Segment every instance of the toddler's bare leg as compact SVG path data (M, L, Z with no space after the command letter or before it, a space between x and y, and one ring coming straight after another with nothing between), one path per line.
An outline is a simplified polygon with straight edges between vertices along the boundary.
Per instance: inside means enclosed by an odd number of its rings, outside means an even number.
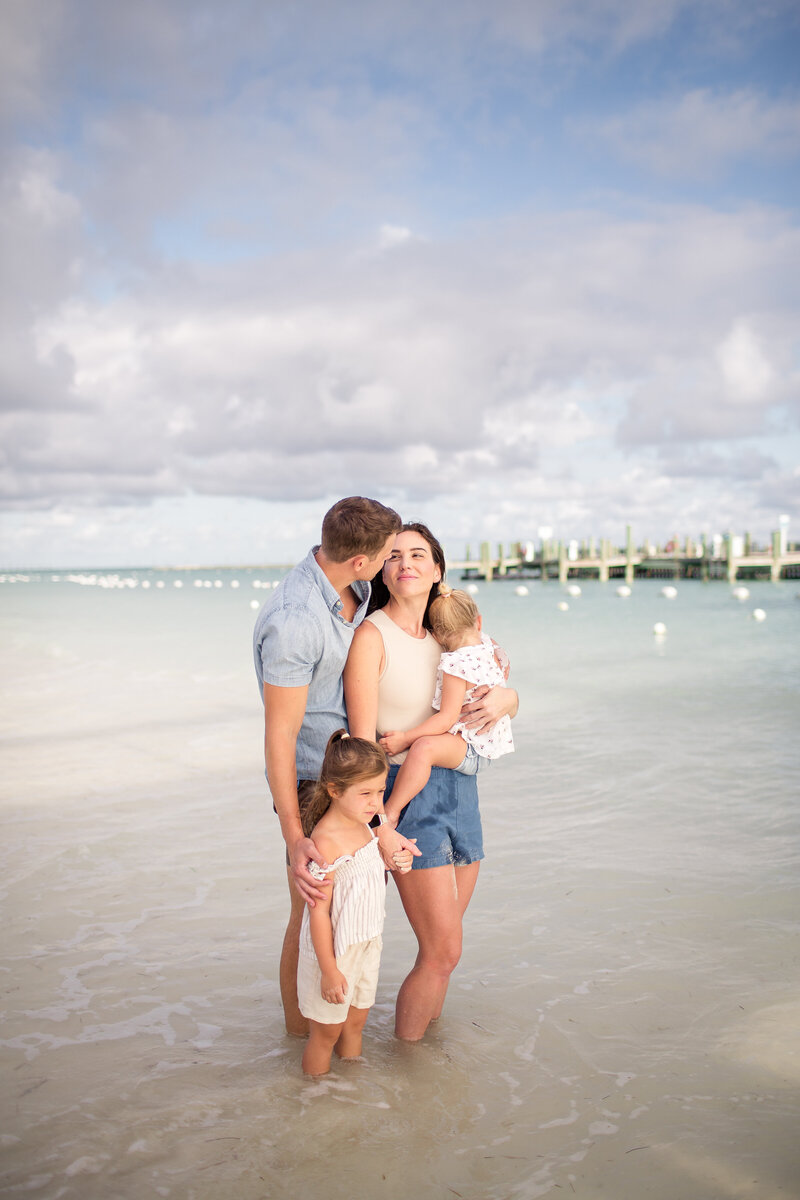
M361 1009L351 1006L344 1024L341 1029L341 1033L334 1047L338 1056L343 1059L357 1058L361 1055L362 1047L362 1034L370 1009Z
M429 780L432 766L455 768L460 764L466 751L466 743L460 735L443 734L419 738L411 746L399 771L388 803L391 810L399 816L403 808L419 793Z
M344 1027L345 1023L327 1025L310 1019L309 1024L309 1038L306 1044L302 1060L302 1068L305 1074L315 1076L326 1074L330 1069L332 1053Z

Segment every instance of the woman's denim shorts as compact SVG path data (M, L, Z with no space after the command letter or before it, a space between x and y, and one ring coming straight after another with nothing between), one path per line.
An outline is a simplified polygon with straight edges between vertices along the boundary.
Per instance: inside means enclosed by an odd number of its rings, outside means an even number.
M476 777L445 768L433 766L429 782L421 792L411 800L402 813L397 830L408 838L416 838L418 847L422 852L421 856L413 858L413 870L453 864L466 865L481 860L484 856ZM393 764L390 768L384 800L389 799L399 767Z

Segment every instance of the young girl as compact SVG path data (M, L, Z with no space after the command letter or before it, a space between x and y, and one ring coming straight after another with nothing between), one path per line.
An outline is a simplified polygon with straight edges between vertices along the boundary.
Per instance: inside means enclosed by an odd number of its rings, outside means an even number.
M472 699L475 689L481 686L506 685L508 658L482 631L481 617L472 598L465 592L440 583L437 597L431 603L429 613L432 630L444 651L440 659L432 707L439 711L408 732L389 731L380 736L380 744L389 756L409 751L397 775L386 809L387 816L396 824L404 808L427 783L432 766L446 767L473 775L488 761L514 750L509 716L503 717L489 733L476 733L460 720L461 706Z
M386 877L376 838L368 823L377 813L384 822L383 797L388 769L387 756L378 744L338 730L329 738L314 799L304 815L304 830L331 865L324 870L311 861L308 869L318 877L332 880L324 899L305 909L302 921L297 983L300 1011L309 1019L310 1033L302 1061L303 1070L314 1077L328 1072L333 1050L342 1058L356 1058L361 1054L363 1028L376 993L384 921ZM399 870L410 869L411 854L394 857Z

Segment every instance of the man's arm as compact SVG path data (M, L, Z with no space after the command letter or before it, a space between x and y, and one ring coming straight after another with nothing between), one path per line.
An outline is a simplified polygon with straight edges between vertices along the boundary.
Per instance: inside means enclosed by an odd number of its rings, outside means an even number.
M265 758L267 778L290 860L290 868L296 888L312 908L315 900L324 899L326 892L307 870L306 865L310 858L322 866L326 865L313 841L303 835L297 795L296 743L305 713L308 687L281 687L265 683L263 687L265 716Z

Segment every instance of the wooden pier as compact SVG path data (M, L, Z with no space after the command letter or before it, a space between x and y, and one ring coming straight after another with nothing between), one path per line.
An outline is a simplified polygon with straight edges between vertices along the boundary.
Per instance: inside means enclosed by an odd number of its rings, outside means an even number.
M514 543L507 554L501 543L493 555L489 542L481 542L479 559L471 559L469 546L465 560L448 562L448 570L460 570L462 580L539 578L543 581L554 579L563 584L572 578L595 578L603 582L622 578L628 585L638 578L676 578L720 579L733 583L739 580L800 578L800 549L783 547L781 532L773 533L770 548L760 549L753 545L749 536L739 537L728 535L723 539L686 539L682 545L676 537L664 548L651 546L635 547L629 526L624 547L613 547L607 538L580 543L545 540L536 550L531 543Z

